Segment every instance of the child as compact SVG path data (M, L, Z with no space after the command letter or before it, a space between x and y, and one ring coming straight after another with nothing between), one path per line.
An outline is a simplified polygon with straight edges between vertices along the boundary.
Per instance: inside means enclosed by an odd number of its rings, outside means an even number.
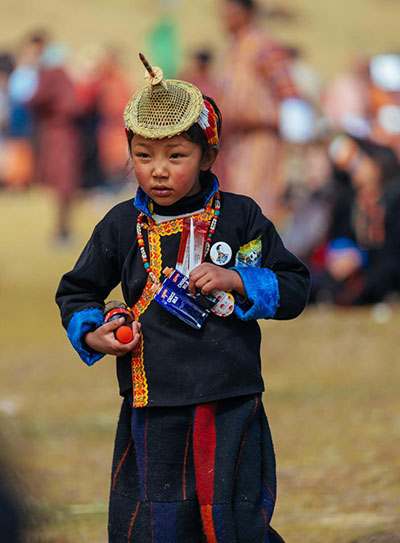
M221 114L212 100L202 96L197 88L183 81L163 80L161 69L148 67L150 83L132 97L125 110L126 130L133 167L139 184L135 198L116 205L98 224L73 270L63 276L56 296L68 336L85 363L91 365L105 354L116 355L120 394L124 397L117 431L112 472L109 517L109 541L113 543L173 543L246 543L283 541L270 527L276 490L274 453L268 425L261 401L264 386L261 374L259 318L289 319L298 316L307 302L310 275L304 265L285 249L271 222L263 216L258 206L249 198L219 191L217 178L209 171L217 156L221 124ZM211 313L199 330L194 329L153 300L165 266L175 268L185 217L192 217L197 229L205 226L206 238L203 262L191 271L189 288L193 292L231 291L236 297L235 313L223 318ZM115 339L113 332L120 322L103 323L104 300L120 281L126 302L135 315L133 340L125 345Z

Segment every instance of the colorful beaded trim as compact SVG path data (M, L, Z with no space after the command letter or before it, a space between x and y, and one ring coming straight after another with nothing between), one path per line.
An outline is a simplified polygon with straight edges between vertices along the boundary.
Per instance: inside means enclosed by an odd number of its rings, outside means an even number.
M159 283L161 278L162 266L161 236L176 234L183 231L183 218L157 223L152 219L141 212L137 220L137 239L144 267L147 273L147 281L141 296L132 309L136 321L145 312L153 299L155 294L151 287L155 283ZM133 407L145 407L148 403L148 386L144 363L143 349L143 335L133 351L131 365L133 389ZM208 254L220 213L220 202L219 193L216 193L214 199L214 209L212 209L212 202L201 212L193 215L193 219L199 219L210 223L206 239L204 257ZM147 256L142 228L148 230L148 237L150 260ZM147 216L147 222L142 221Z
M145 407L148 403L148 386L146 374L144 366L143 347L143 336L141 335L138 343L132 352L131 370L132 372L133 396L133 407Z
M143 239L142 227L145 223L144 220L146 217L149 227L157 229L166 229L171 231L166 233L167 235L170 233L176 233L182 230L183 219L177 219L157 224L149 217L145 213L141 212L137 219L137 239L141 256L145 270L150 278L155 284L159 283L159 280L153 272L146 252L144 238ZM220 209L221 205L219 192L217 191L211 201L199 218L203 218L204 216L212 217L204 220L210 220L209 228L207 233L203 259L205 258L210 250L212 240L217 224L220 213ZM214 201L214 209L212 209L212 204Z
M143 350L143 336L141 335L140 341L137 346L132 352L131 369L132 373L133 393L133 407L145 407L148 403L148 386L144 363ZM150 258L153 270L152 274L158 281L161 276L162 266L162 260L160 234L152 229L149 229L148 235L150 254ZM132 309L136 321L144 313L150 304L154 296L154 292L151 287L154 283L152 277L148 274L146 284L141 296Z
M138 320L141 315L146 311L154 296L154 290L153 292L152 287L155 278L157 283L158 283L161 276L162 266L161 244L160 239L160 233L151 228L148 232L148 238L150 253L150 259L153 271L151 277L149 273L145 287L139 299L132 309L135 316L135 320ZM143 226L147 229L147 224Z

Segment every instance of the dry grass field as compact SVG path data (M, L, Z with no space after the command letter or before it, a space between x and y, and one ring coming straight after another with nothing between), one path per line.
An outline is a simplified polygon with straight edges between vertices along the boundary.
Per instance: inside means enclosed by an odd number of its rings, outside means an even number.
M400 541L400 459L398 448L400 441L400 352L399 347L400 307L393 306L391 318L386 323L375 323L369 309L341 311L324 308L309 309L295 322L263 322L263 363L267 391L264 398L274 437L278 462L279 492L273 525L292 543L394 543ZM75 240L71 247L60 249L51 244L53 212L50 199L38 189L19 194L1 192L0 197L0 228L2 235L0 258L1 348L0 371L0 431L8 453L8 461L17 474L35 521L29 541L37 543L105 543L108 484L114 433L120 400L117 394L114 362L109 356L92 368L86 367L70 347L61 326L53 297L60 275L71 266L94 224L113 201L80 201L75 210L76 224Z

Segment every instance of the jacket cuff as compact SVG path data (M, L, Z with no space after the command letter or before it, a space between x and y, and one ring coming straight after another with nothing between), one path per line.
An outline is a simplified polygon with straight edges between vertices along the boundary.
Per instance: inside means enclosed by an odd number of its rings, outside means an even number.
M104 322L103 312L97 308L88 308L75 313L74 314L69 323L67 330L68 337L72 345L78 353L82 360L89 366L91 366L105 355L101 353L88 349L82 342L83 336L88 332L101 326Z
M253 320L262 318L267 319L273 318L279 305L279 292L278 281L275 273L271 270L267 268L241 267L230 268L237 272L240 276L243 282L247 296L247 304L235 304L235 313L238 318L245 321Z

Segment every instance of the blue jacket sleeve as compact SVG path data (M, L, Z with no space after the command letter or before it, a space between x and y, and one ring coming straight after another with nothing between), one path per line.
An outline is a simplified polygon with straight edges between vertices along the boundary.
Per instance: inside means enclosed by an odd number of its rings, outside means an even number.
M267 268L239 267L231 268L239 274L243 282L246 291L247 297L246 303L242 304L240 302L235 304L235 313L238 318L244 321L263 318L270 319L275 316L279 303L279 290L277 277L273 271Z
M103 324L104 320L102 310L95 308L88 308L75 313L70 320L67 330L68 337L72 345L78 353L81 358L88 366L92 366L97 361L102 358L105 354L88 349L82 342L83 336L88 332L97 328Z
M103 317L104 301L111 291L120 282L120 272L116 250L110 249L117 246L113 226L109 221L103 219L96 227L90 239L81 254L73 269L64 275L61 280L56 295L56 301L60 309L63 325L72 344L84 362L90 366L105 355L91 350L82 342L83 335L89 331L95 329L103 324Z
M261 209L251 200L252 205L248 207L245 237L246 243L261 237L262 246L260 262L257 267L236 265L233 269L240 275L246 291L247 299L245 304L236 303L235 315L242 320L249 320L262 318L283 320L297 317L305 309L308 299L310 284L310 275L306 266L285 247L273 224L262 214Z

